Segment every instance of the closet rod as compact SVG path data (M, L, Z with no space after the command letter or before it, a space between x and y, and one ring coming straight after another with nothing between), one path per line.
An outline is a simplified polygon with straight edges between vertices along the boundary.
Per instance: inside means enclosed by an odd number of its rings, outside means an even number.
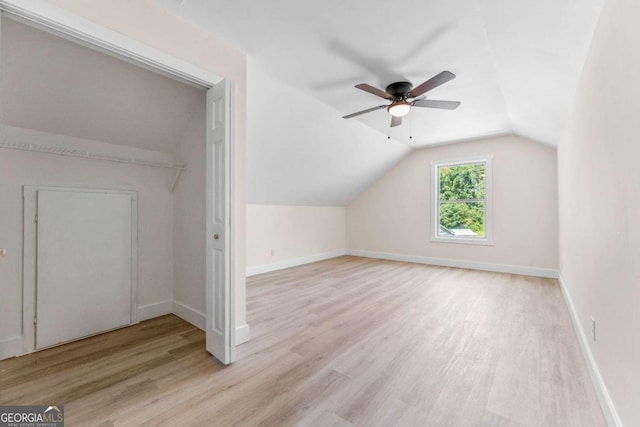
M101 160L127 164L183 170L186 168L186 165L181 163L170 163L146 160L133 157L123 156L119 156L103 153L96 152L43 145L39 144L23 143L12 141L2 140L0 143L0 148L42 153L74 157L97 160Z

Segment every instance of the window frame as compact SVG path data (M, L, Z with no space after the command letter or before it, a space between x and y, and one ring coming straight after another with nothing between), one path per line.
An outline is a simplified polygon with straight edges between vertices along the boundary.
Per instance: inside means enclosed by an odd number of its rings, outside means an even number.
M449 243L479 245L494 245L493 234L493 188L492 169L493 155L481 155L477 156L473 156L443 159L431 161L432 177L433 181L431 231L431 241L439 243ZM440 220L439 216L441 203L439 194L440 184L440 179L439 168L444 167L471 164L476 164L479 163L485 163L485 186L484 209L484 237L458 236L440 236L438 232Z

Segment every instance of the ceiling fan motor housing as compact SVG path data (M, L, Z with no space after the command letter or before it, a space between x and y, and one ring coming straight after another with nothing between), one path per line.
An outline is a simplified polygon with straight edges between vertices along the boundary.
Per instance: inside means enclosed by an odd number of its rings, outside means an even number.
M396 99L404 99L409 96L409 92L412 90L413 86L410 82L396 82L387 86L385 90L388 94L392 95Z

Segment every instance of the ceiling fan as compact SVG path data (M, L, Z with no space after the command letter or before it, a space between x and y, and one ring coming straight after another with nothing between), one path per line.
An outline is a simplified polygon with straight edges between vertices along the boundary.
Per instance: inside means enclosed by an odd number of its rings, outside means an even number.
M392 115L391 127L399 126L402 122L402 117L408 113L412 107L432 108L454 110L461 104L457 101L445 101L425 99L422 95L431 90L455 78L455 74L448 71L443 71L415 88L410 82L402 81L389 84L384 91L367 84L358 84L355 87L369 93L391 101L391 104L378 106L347 115L342 118L347 119L384 108Z

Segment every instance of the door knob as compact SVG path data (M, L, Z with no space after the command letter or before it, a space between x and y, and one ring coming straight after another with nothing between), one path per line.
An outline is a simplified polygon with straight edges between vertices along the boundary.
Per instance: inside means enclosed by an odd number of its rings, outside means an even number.
M214 234L213 238L215 239L213 240L218 240L219 239L219 235L218 234Z

